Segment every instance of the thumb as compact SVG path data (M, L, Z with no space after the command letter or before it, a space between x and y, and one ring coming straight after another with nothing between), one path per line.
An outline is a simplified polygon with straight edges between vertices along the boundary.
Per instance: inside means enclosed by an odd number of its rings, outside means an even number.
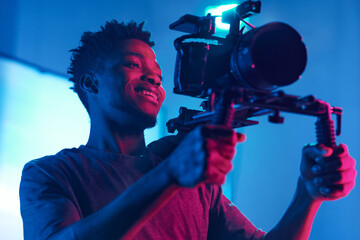
M307 144L303 149L303 154L306 158L315 160L318 157L329 157L331 154L332 156L333 149L325 146L326 145L320 144Z
M236 133L237 135L237 141L238 143L245 142L246 138L246 135L241 133Z

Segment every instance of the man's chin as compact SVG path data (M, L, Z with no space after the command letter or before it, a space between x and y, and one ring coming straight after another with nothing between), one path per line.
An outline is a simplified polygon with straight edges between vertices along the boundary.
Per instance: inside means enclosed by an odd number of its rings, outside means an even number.
M146 128L151 128L155 126L157 122L156 115L155 116L150 114L148 114L138 109L136 109L129 107L125 107L121 109L129 119L128 118L130 124L143 130L148 129Z
M140 126L141 124L144 130L150 128L154 127L156 125L157 121L156 117L151 116L149 115L145 115L145 114L140 118L136 120L140 120L139 119L142 121L138 121Z

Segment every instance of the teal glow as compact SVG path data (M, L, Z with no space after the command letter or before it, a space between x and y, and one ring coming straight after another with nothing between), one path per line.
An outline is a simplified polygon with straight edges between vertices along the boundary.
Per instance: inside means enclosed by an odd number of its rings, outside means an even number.
M211 6L207 7L205 13L206 16L209 13L214 16L221 16L223 12L231 9L236 7L239 4L227 4L229 5ZM229 30L230 24L225 24L221 22L221 17L217 17L215 22L216 24L216 29L219 30Z
M209 13L213 16L217 16L215 20L216 28L216 35L220 37L225 37L228 33L229 27L230 29L230 24L228 24L222 23L221 18L221 16L223 12L234 8L238 6L238 4L227 4L229 5L211 6L207 7L205 11L205 15L207 15ZM246 25L242 22L240 22L240 27L241 29L244 25L246 28ZM249 18L245 18L244 20L248 22L249 22Z

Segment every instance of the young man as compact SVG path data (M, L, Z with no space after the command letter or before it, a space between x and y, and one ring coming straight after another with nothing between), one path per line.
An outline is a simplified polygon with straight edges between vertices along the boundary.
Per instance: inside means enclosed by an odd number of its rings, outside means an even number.
M72 64L69 71L74 88L88 112L91 120L91 127L89 139L86 145L78 148L61 150L58 154L31 161L24 167L20 189L21 213L23 218L25 239L121 239L133 225L141 221L144 215L169 189L183 187L144 225L133 239L304 239L308 237L314 216L322 201L337 199L347 195L354 186L356 172L354 168L355 162L349 155L345 145L332 149L321 146L308 146L304 148L299 181L294 200L277 226L267 234L253 226L229 200L222 195L220 184L223 183L226 173L230 171L236 143L243 140L242 136L225 127L207 126L198 127L187 135L182 141L159 140L150 149L145 146L143 130L155 125L157 114L166 95L161 85L161 71L151 48L154 44L150 40L150 34L142 30L143 24L138 25L132 22L128 24L113 22L108 23L97 33L86 32L82 37L82 45L73 50Z

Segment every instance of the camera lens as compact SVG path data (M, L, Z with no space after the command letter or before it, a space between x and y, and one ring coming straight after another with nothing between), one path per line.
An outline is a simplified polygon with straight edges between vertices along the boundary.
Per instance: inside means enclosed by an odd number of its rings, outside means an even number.
M231 70L236 80L247 87L263 90L272 90L280 86L285 86L297 81L305 68L307 60L306 48L298 32L287 24L277 22L273 22L265 25L259 28L252 29L238 39L237 43L233 51L231 59Z

